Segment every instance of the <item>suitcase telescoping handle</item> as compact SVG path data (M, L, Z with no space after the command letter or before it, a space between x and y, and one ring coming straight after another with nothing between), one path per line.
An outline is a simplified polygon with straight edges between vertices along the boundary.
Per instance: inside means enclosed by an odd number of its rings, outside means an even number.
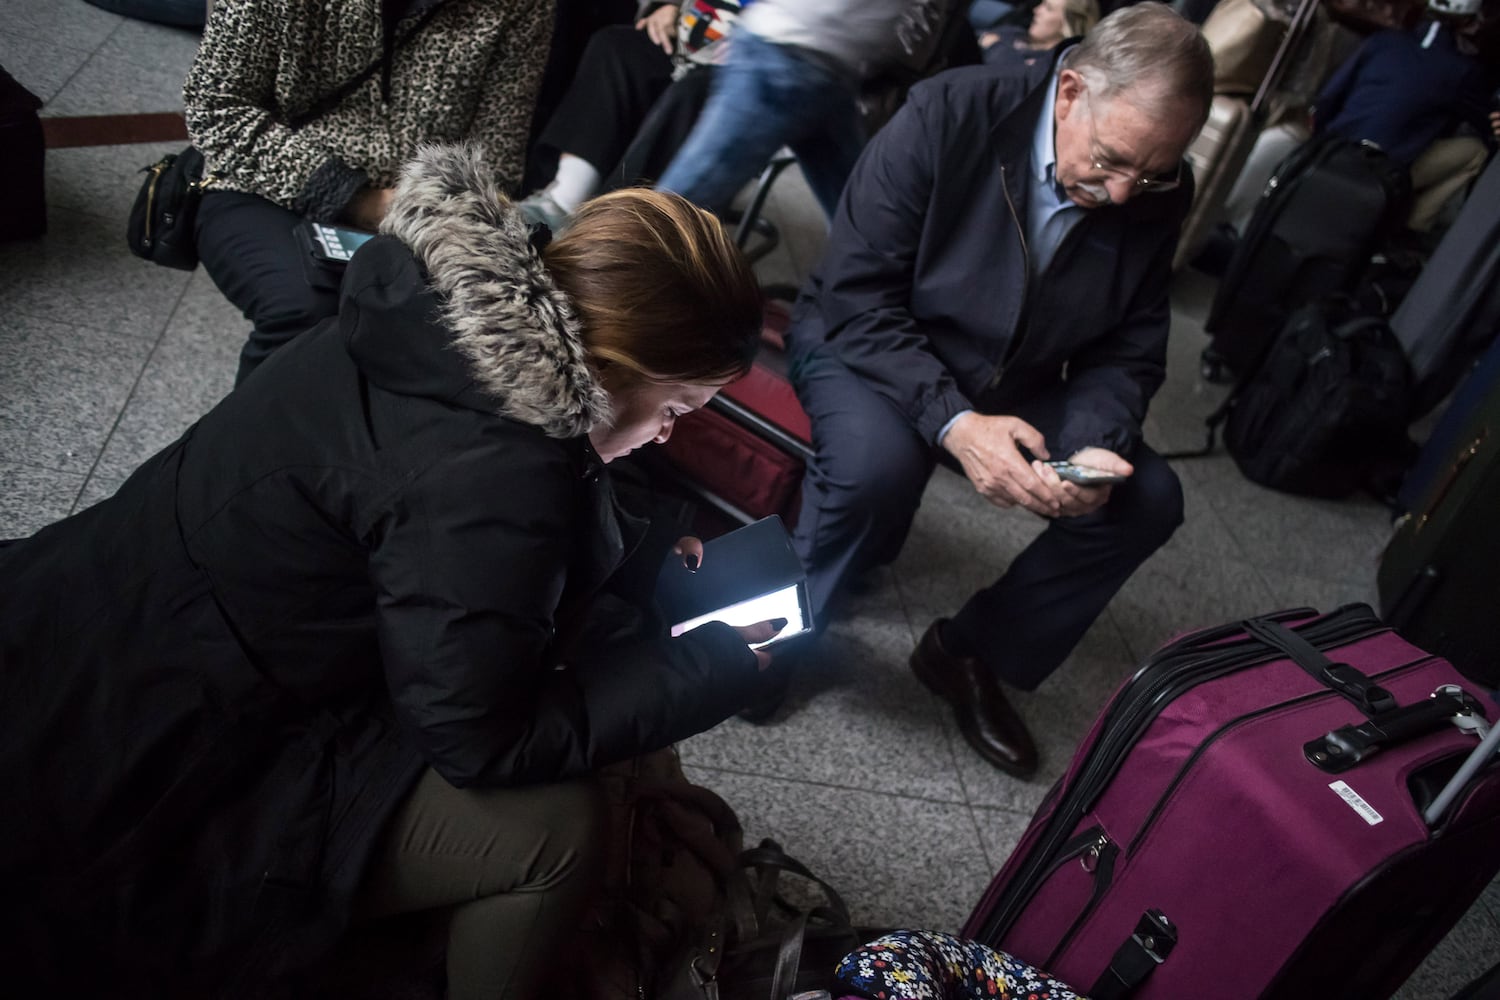
M1479 769L1489 763L1500 750L1500 725L1494 725L1484 736L1480 743L1424 811L1423 818L1428 827L1435 827L1459 793L1466 787Z

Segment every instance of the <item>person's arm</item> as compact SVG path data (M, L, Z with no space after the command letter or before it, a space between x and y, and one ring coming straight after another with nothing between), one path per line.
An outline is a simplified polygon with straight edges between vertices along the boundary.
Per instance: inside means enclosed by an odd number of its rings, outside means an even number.
M510 5L514 15L512 24L504 33L504 40L491 55L481 86L481 95L467 136L480 144L501 188L512 193L519 189L525 164L526 147L538 92L550 45L553 20L553 4L528 2Z
M930 347L929 338L910 310L915 262L930 198L941 137L933 116L941 114L917 90L868 144L853 170L835 214L819 273L821 284L816 303L823 331L837 357L903 413L926 441L936 444L941 430L956 414L973 407Z
M274 93L284 44L285 24L296 16L288 0L258 0L252 3L225 0L215 6L183 89L186 124L193 144L206 156L209 172L233 176L235 183L284 207L319 221L335 221L367 183L369 177L356 165L346 163L306 130L294 130L278 122L268 107Z
M1318 93L1309 111L1310 125L1315 132L1321 132L1326 125L1337 117L1353 91L1355 83L1364 61L1376 42L1378 35L1368 39L1335 70Z
M590 540L569 534L577 524L576 469L554 452L510 455L488 450L452 456L408 486L374 536L369 569L377 597L378 639L388 689L403 725L416 739L430 765L455 787L550 782L671 743L720 722L749 701L757 674L757 658L734 628L714 623L678 639L662 639L603 650L558 670L545 657L552 643L553 619L573 553Z

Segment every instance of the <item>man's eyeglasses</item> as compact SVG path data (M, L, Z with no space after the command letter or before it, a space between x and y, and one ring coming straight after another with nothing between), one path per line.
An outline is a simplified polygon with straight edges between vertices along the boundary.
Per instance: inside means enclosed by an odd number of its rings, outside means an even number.
M1136 194L1161 193L1180 187L1182 179L1182 162L1180 158L1173 173L1148 176L1128 165L1123 164L1105 152L1098 138L1095 118L1091 100L1089 100L1090 152L1092 169L1115 179L1131 183Z

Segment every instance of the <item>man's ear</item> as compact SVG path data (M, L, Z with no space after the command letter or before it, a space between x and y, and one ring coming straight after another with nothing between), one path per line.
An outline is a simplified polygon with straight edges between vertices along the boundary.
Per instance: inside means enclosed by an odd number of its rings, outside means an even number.
M1074 70L1063 68L1058 75L1058 88L1055 100L1055 116L1058 121L1066 121L1086 89L1084 78Z

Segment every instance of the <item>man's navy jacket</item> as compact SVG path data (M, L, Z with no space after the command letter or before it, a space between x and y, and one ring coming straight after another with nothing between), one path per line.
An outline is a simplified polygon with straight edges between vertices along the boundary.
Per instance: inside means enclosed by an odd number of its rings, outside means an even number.
M902 412L923 437L932 442L951 417L966 409L1003 414L1027 399L1062 389L1065 415L1047 447L1056 457L1093 445L1129 456L1138 440L1148 402L1163 380L1170 313L1168 289L1177 236L1193 199L1190 177L1177 189L1087 211L1063 240L1044 275L1031 281L1025 222L1031 187L1030 154L1052 64L1024 67L968 67L947 72L914 87L906 103L865 149L842 195L823 260L802 293L791 333L793 369L832 357L858 374Z

